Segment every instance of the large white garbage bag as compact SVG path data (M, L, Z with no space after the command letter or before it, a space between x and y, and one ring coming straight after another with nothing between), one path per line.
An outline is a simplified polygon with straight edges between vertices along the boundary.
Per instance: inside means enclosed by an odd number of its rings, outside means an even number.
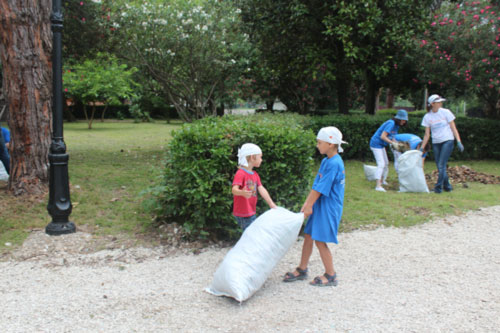
M4 166L2 162L0 160L0 180L5 181L7 181L9 177L9 175L8 175Z
M294 213L284 208L271 209L261 215L245 230L240 239L232 249L228 252L223 261L215 272L212 284L204 290L216 296L225 296L232 297L240 302L249 298L262 286L273 269L279 261L286 253L296 240L304 219L303 213Z
M376 166L365 165L365 163L363 166L366 179L369 181L374 181L376 180L376 176L375 176L377 168Z
M429 192L425 178L425 176L422 165L422 153L418 150L410 150L402 154L398 159L398 175L400 186L400 192Z

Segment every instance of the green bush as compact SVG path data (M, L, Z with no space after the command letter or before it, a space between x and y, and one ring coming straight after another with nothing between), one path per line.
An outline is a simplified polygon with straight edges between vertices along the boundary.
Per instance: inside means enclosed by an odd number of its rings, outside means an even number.
M263 152L263 163L257 170L264 185L277 205L298 211L311 182L312 158L315 148L315 136L311 131L303 129L300 124L308 123L305 117L290 114L280 115L261 114L249 116L227 116L220 118L209 117L183 126L180 130L174 132L168 148L165 169L161 185L150 190L156 197L156 214L162 222L178 222L192 235L233 237L240 233L232 215L232 195L231 190L232 180L237 169L237 150L243 144L249 142L259 145ZM259 198L258 213L268 208L264 200Z

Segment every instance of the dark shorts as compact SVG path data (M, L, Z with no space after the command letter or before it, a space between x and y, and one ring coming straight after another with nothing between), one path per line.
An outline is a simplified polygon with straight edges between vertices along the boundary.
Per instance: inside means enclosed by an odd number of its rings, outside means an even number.
M234 216L238 224L242 230L243 231L256 219L256 215L252 215L254 216L244 217L242 217Z

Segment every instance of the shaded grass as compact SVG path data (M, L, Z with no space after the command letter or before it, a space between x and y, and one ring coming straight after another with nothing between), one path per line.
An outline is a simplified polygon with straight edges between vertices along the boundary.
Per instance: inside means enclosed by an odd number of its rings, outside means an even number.
M65 123L64 135L70 157L69 166L71 200L74 206L70 219L80 228L98 235L123 234L134 239L148 233L152 217L142 210L140 192L155 184L161 171L165 148L172 130L180 127L180 123L166 124L162 122L136 124L129 121L107 121L103 123L95 122L93 130L88 130L86 122ZM482 207L500 204L500 185L485 185L477 183L469 183L469 189L458 185L453 192L440 194L398 193L397 179L392 163L389 180L392 190L386 193L374 192L374 183L365 180L362 162L349 160L345 162L347 176L344 209L341 231L348 231L374 225L408 226L422 223L447 214L460 214L465 211ZM0 249L5 247L5 243L20 244L27 236L31 230L45 228L51 219L46 210L48 196L14 198L5 192L5 186L0 183ZM449 166L466 165L479 172L500 175L500 163L496 161L452 161ZM436 169L434 163L430 161L424 166L427 174ZM315 169L309 177L314 178Z
M144 226L152 220L149 214L142 212L139 193L154 183L161 167L166 145L172 130L180 127L180 123L167 124L163 122L134 124L130 121L96 123L92 130L88 130L86 122L66 123L64 127L64 135L68 153L70 157L68 166L70 181L70 190L73 210L69 218L80 228L84 227L96 234L139 233L144 231ZM24 240L30 230L44 227L52 220L46 209L48 196L15 198L8 195L4 186L0 192L0 249L7 242L18 244Z

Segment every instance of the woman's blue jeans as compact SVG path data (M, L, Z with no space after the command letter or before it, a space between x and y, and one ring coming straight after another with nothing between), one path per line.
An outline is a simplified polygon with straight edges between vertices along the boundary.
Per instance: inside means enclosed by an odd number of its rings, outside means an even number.
M441 193L442 190L451 191L452 189L447 173L447 164L449 157L450 157L454 147L454 140L450 140L437 144L433 144L434 156L438 171L438 179L434 189L434 193Z

